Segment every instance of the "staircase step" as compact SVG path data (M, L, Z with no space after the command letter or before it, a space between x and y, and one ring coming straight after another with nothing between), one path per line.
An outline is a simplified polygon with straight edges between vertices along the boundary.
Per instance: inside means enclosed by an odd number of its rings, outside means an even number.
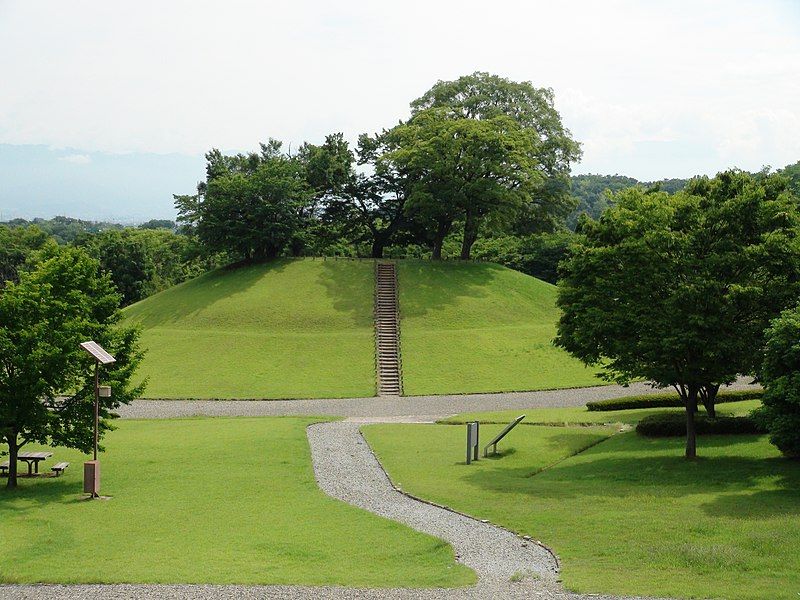
M397 285L395 264L391 263L377 263L376 268L375 315L376 347L378 387L379 394L396 396L402 394L402 383L400 373L399 323Z

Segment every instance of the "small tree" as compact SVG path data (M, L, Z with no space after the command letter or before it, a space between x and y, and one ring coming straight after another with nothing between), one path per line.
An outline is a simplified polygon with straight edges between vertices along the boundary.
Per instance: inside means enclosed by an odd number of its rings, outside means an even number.
M797 241L799 219L796 200L786 191L785 178L730 171L711 179L699 178L686 189L671 196L664 192L647 192L639 188L622 191L615 196L615 203L598 221L584 220L577 241L563 267L557 300L562 312L556 343L588 364L601 364L606 378L623 383L642 377L661 387L673 386L685 402L687 419L686 457L696 456L694 417L699 401L712 401L719 385L731 383L738 375L756 372L767 325L782 310L795 302L800 290L800 254Z
M88 452L92 448L94 384L91 359L78 345L92 338L115 355L117 362L104 369L103 381L113 387L113 398L101 399L101 434L109 429L113 409L141 394L142 386L132 386L131 379L142 354L137 348L138 331L120 325L119 298L108 275L101 275L98 263L78 248L48 248L37 259L37 264L20 275L19 283L10 283L0 294L0 435L8 447L9 459L8 488L17 486L17 458L20 448L29 443L36 443L65 446ZM73 393L67 398L60 395Z
M775 445L787 456L793 458L800 458L800 306L783 312L780 317L773 322L767 333L765 358L761 375L761 381L765 388L763 399L763 406L757 413L763 420L770 434L770 441Z

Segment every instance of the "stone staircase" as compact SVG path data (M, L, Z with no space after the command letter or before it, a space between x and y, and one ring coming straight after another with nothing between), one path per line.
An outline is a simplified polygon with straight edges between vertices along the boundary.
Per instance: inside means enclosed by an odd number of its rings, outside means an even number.
M375 326L376 340L377 374L378 396L398 396L402 394L402 381L399 340L399 319L396 269L394 263L378 262L376 266Z

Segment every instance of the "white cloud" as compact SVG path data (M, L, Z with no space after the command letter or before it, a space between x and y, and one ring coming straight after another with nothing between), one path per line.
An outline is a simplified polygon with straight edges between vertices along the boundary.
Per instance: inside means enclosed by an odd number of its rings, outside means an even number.
M800 35L800 9L795 1L675 0L658 3L629 0L553 2L497 0L490 6L474 0L386 0L346 0L333 4L320 0L268 3L255 0L102 2L98 0L25 2L18 0L0 4L0 67L4 85L0 100L0 143L44 144L88 150L200 153L213 146L229 149L251 148L270 135L295 144L341 130L351 137L392 124L408 114L408 103L436 81L483 69L553 88L566 123L584 144L584 159L578 170L628 173L644 179L714 171L736 164L744 168L785 164L800 159Z
M59 157L58 160L61 161L79 165L84 165L93 162L90 156L86 154L71 154L65 156Z

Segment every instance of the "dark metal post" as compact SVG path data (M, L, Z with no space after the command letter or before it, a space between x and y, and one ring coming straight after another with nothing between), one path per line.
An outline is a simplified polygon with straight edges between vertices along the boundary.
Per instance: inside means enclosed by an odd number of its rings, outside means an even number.
M99 423L99 361L96 361L95 365L94 400L94 433L93 456L93 460L97 461L98 449Z

